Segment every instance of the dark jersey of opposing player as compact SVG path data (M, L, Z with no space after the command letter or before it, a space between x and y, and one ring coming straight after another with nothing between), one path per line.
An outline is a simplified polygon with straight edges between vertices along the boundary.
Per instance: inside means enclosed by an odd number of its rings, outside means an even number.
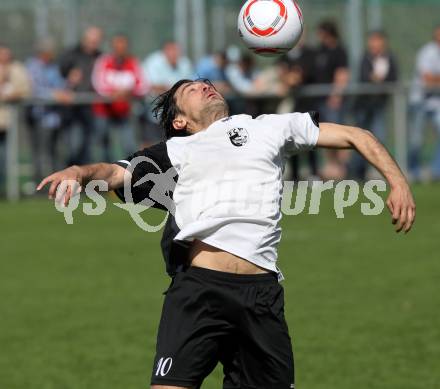
M131 199L127 199L122 188L115 191L117 195L122 201L126 202L131 200L135 205L146 199L151 201L151 207L167 211L167 204L160 203L151 198L152 190L155 186L159 191L162 190L164 195L172 202L173 191L178 179L177 173L173 167L169 157L166 142L161 142L153 146L142 150L123 160L115 163L125 169L136 157L145 157L153 162L145 160L136 165L132 173L131 186ZM174 217L171 213L167 220L163 233L161 243L161 247L166 266L166 270L170 277L174 277L176 273L185 269L188 257L188 247L173 240L179 231ZM173 177L173 183L168 183L167 188L160 188L160 182L152 180L147 180L140 185L136 186L134 185L148 174L158 175L156 174L170 172Z

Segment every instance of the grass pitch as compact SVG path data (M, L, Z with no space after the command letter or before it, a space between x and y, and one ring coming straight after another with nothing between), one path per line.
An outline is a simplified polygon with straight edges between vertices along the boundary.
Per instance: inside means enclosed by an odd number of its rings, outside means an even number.
M109 204L105 214L98 217L85 216L76 210L73 225L66 225L62 215L56 212L52 204L41 198L16 204L0 203L0 389L148 389L155 344L155 336L163 299L162 293L168 284L159 248L160 233L144 233L134 224L126 212ZM355 389L367 388L402 389L434 389L440 386L440 186L422 186L414 188L418 207L418 219L413 232L406 236L394 234L387 212L377 217L362 217L359 204L348 211L345 219L336 219L330 194L324 199L319 216L303 215L283 218L283 239L280 249L280 265L286 277L286 314L294 344L298 389ZM221 388L221 369L217 369L205 382L203 389Z

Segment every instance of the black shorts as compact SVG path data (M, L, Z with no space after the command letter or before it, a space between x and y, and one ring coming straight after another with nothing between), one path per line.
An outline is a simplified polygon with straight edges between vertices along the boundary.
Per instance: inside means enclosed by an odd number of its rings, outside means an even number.
M292 347L284 315L284 301L283 288L278 282L275 274L239 275L220 272L195 267L191 267L184 273L178 273L166 295L158 333L156 354L152 375L152 384L198 388L220 361L224 366L224 389L290 389L294 387L294 372Z

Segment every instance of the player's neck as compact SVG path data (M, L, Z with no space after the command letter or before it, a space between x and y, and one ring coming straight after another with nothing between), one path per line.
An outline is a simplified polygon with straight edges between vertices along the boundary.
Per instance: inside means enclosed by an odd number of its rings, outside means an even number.
M197 123L193 123L195 124L194 128L189 131L195 133L205 130L215 122L229 116L229 112L224 109L220 109L222 110L215 110L204 112L200 119Z

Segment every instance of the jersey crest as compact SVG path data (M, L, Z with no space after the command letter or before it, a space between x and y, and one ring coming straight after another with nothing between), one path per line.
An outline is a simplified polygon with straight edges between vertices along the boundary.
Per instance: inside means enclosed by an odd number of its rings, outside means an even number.
M246 129L242 128L234 128L230 130L229 129L228 134L229 138L232 144L237 147L241 147L247 143L249 139L249 135Z

